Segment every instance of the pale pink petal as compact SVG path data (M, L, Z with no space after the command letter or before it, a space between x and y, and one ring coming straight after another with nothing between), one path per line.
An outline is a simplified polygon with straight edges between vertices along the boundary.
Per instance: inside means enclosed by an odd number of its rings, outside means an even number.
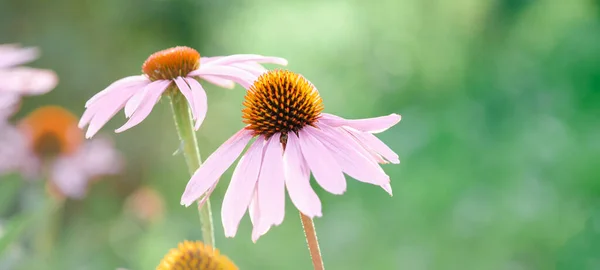
M283 158L285 177L285 183L291 199L295 206L305 215L312 218L318 216L318 217L322 216L321 204L320 200L310 184L310 171L302 155L299 144L297 135L292 132L288 133L287 143Z
M58 82L58 76L51 70L38 69L23 67L17 67L19 68L4 69L0 69L0 91L5 92L10 92L19 93L25 95L37 95L46 93L54 88Z
M54 161L51 172L50 178L62 194L71 198L80 199L84 197L87 191L87 187L90 179L89 178L82 169L81 164L78 160L71 157L59 157Z
M192 90L185 79L182 77L178 77L174 80L177 86L180 91L184 96L188 102L188 106L190 107L192 114L193 118L195 119L197 118L197 114L195 113L197 109L194 102L193 97Z
M259 228L258 223L261 217L261 209L259 208L258 199L258 188L256 187L255 186L253 195L249 205L249 214L251 222L253 225L252 236L252 240L255 244L259 237L267 233L270 228L271 227L266 227L261 230L260 229L262 228Z
M363 132L378 133L382 132L395 125L401 120L401 116L397 114L391 114L386 116L382 116L373 118L360 119L352 120L344 119L338 116L330 114L323 113L319 119L319 121L332 127L336 127L347 126Z
M81 164L82 167L86 174L91 177L105 175L110 175L119 173L123 168L124 158L116 149L112 141L107 138L100 137L87 141L81 146L76 155Z
M267 231L272 226L280 225L283 221L285 213L285 191L283 163L283 150L280 141L280 134L276 132L266 143L264 157L258 180L258 202L260 207L261 215L258 224L258 231Z
M17 128L5 122L0 121L0 175L6 174L17 170L26 160L29 152L26 138L23 135Z
M330 150L343 172L356 179L362 182L383 186L389 183L390 179L381 168L381 167L370 158L369 154L362 151L363 147L338 128L331 128L319 122L318 126L321 130L310 127L305 128L309 133L317 138Z
M144 120L150 113L155 104L157 103L163 93L171 82L169 81L156 81L148 85L147 88L148 93L141 102L140 106L127 122L121 127L114 131L119 133L124 131L138 124Z
M20 101L20 96L16 94L10 93L0 93L0 123L4 121L17 111L18 105Z
M114 82L104 89L93 96L86 102L85 106L86 108L90 106L99 99L104 96L110 93L122 91L127 89L132 88L136 89L144 87L151 82L146 76L142 75L138 75L136 76L131 76L120 79Z
M15 44L4 44L0 46L0 68L6 68L14 66L23 64L35 60L39 56L39 52L37 48L30 47L26 48L22 48Z
M201 66L200 68L196 70L189 73L187 77L200 76L201 78L205 75L217 76L221 78L231 80L241 85L245 88L249 88L256 78L252 73L241 69L229 66L215 66L205 67Z
M219 178L231 165L238 157L252 137L252 131L243 128L231 137L212 154L208 158L205 162L193 175L187 185L181 199L181 204L186 206L188 206L203 195L213 184L217 182Z
M196 121L195 124L195 130L198 130L203 122L206 116L208 107L207 94L202 86L199 82L192 78L184 78L190 86L193 97L195 112L194 111Z
M263 156L263 150L264 140L262 136L257 139L242 157L235 169L230 183L223 200L221 213L222 221L226 237L235 237L239 223L250 203L258 178Z
M400 164L399 156L391 149L374 135L370 133L366 132L357 132L353 130L346 130L354 137L368 150L372 152L377 155L379 155L384 158L388 161L394 164Z
M82 128L89 123L88 129L86 133L86 138L91 138L120 110L124 107L127 100L137 92L135 91L141 91L144 89L137 89L131 88L129 89L125 89L120 92L113 92L108 94L100 99L87 109L81 119L78 126Z
M139 91L129 98L129 99L125 105L124 109L125 115L128 118L132 116L133 114L137 109L141 103L141 102L149 93L149 88L150 90L152 83L148 83L141 91Z
M205 75L200 78L203 79L210 83L214 84L220 87L228 89L233 89L235 86L235 82L225 79L219 77L217 76Z
M299 140L302 153L316 181L327 191L334 194L343 194L346 189L346 182L344 176L340 167L328 149L320 142L309 133L303 129L299 131Z
M251 54L239 54L235 55L226 56L222 57L213 61L205 62L205 65L227 65L235 63L244 62L269 63L281 65L287 66L288 62L286 59L278 57L273 57Z
M245 70L251 73L255 76L258 77L264 73L267 72L267 69L262 66L261 65L256 63L251 62L249 63L238 63L232 64L232 66Z

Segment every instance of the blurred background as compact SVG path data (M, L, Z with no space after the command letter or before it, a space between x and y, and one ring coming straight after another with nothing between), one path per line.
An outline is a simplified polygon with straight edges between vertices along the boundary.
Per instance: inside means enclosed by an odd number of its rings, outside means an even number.
M40 47L43 56L27 66L54 69L60 77L58 88L46 95L26 98L14 122L41 105L61 105L81 116L86 100L118 78L140 74L142 62L153 52L177 45L193 46L204 56L252 53L285 57L290 61L289 68L306 76L320 89L327 111L347 118L362 118L397 113L403 116L401 123L378 136L400 155L401 165L383 165L392 178L393 198L377 187L349 180L346 195L334 196L314 185L323 202L323 217L315 221L327 269L462 269L600 269L600 33L600 1L590 0L381 0L369 2L356 0L313 1L181 0L86 1L76 0L1 0L0 5L0 42ZM189 178L182 155L172 156L179 145L167 102L161 102L142 124L119 135L111 132L126 121L121 112L100 132L113 138L127 159L124 173L95 182L83 200L67 200L58 207L35 195L35 184L22 181L17 174L0 177L0 269L154 269L166 252L180 241L201 239L197 210L180 206L178 200ZM297 211L288 199L285 222L252 244L250 220L245 216L235 239L224 238L220 217L221 201L232 173L228 171L212 196L218 248L242 269L312 269ZM209 99L208 117L198 133L204 159L241 126L242 87L226 90L205 84Z

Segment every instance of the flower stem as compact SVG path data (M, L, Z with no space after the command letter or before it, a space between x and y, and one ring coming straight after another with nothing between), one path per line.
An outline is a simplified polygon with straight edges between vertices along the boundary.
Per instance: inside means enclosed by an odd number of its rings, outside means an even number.
M300 217L305 234L309 251L312 261L315 270L324 270L324 266L319 246L315 228L314 225L313 220L304 214L300 213Z
M190 175L191 175L201 166L201 160L196 136L191 113L186 98L178 91L171 91L170 98L170 102L178 135L181 141L181 151L183 152ZM202 207L199 203L198 206L198 210L202 229L202 233L204 244L214 247L215 245L214 229L210 202L208 198Z

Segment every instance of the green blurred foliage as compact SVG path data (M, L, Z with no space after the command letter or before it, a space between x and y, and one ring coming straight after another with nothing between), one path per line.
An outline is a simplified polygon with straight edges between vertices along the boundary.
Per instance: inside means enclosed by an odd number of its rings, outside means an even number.
M31 66L55 69L61 79L59 86L47 95L27 98L15 120L40 105L59 104L81 115L86 100L118 78L138 74L143 60L154 51L177 45L193 46L206 56L245 53L283 56L290 61L289 68L306 76L320 89L328 112L353 119L396 113L402 114L403 122L379 136L401 155L401 165L383 165L393 180L394 196L390 198L379 188L350 180L345 196L333 196L314 186L324 203L323 217L315 220L327 269L600 269L600 229L598 215L600 199L600 2L588 0L445 0L311 1L174 0L96 1L66 0L4 0L0 2L0 43L18 43L41 48L43 56ZM127 159L127 169L122 176L107 178L93 186L86 200L68 201L36 226L29 226L22 238L35 240L55 225L50 249L14 243L0 258L0 269L153 269L168 250L184 239L200 239L197 210L180 206L178 200L188 178L182 156L171 156L178 144L167 104L160 104L143 124L114 137ZM218 248L244 269L311 269L296 209L288 201L286 221L253 244L250 239L251 225L246 216L235 239L224 238L220 218L220 205L232 170L225 175L213 196ZM226 90L207 85L209 101L208 118L198 133L204 158L241 127L242 89ZM35 184L21 183L14 175L0 181L2 232L11 219L41 204ZM140 186L149 186L161 192L165 206L163 218L153 222L142 222L124 209L127 196ZM125 120L121 113L102 130L108 135Z

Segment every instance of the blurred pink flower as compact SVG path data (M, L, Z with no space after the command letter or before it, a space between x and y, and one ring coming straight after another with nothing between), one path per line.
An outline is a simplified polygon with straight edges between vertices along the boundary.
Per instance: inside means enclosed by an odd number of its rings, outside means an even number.
M55 87L58 82L58 78L54 72L49 70L31 68L17 66L35 60L38 56L38 50L34 48L21 48L14 44L0 44L0 120L4 119L13 114L20 100L20 97L26 95L37 95L46 93Z
M104 175L115 174L121 170L123 161L121 156L115 149L111 141L105 138L97 138L93 140L84 141L82 132L77 126L77 118L63 108L55 106L47 106L39 108L20 121L18 126L3 124L0 130L0 174L15 172L20 172L25 178L32 179L47 177L55 188L61 195L73 198L81 198L85 196L89 182L96 177Z
M384 131L399 122L401 117L396 114L368 119L348 120L334 115L322 113L323 105L317 89L302 76L288 71L270 71L260 77L247 91L244 103L243 116L246 126L218 148L192 176L181 198L181 204L188 206L198 199L203 203L203 199L208 197L215 187L220 177L238 157L252 138L256 138L237 164L223 201L222 220L226 237L234 237L239 223L247 208L254 228L251 238L255 241L273 226L282 223L284 216L285 191L286 187L292 202L303 214L311 218L322 215L321 202L309 182L311 172L319 185L328 192L341 195L347 189L344 173L360 181L380 186L391 195L390 177L382 170L378 163L399 163L398 155L372 134Z
M154 53L145 62L142 67L143 75L126 77L113 83L90 99L86 104L86 110L80 120L78 127L82 128L89 124L86 134L86 138L90 138L120 110L124 108L125 116L130 119L115 132L122 132L138 124L146 118L160 98L169 89L178 89L186 98L191 109L196 131L200 126L206 116L207 108L207 97L204 89L195 77L202 79L219 86L227 88L233 88L235 82L246 88L250 86L255 79L267 70L260 63L270 63L282 65L287 65L287 61L282 58L247 54L216 57L201 57L196 50L186 47L176 47ZM174 84L177 88L168 88Z

